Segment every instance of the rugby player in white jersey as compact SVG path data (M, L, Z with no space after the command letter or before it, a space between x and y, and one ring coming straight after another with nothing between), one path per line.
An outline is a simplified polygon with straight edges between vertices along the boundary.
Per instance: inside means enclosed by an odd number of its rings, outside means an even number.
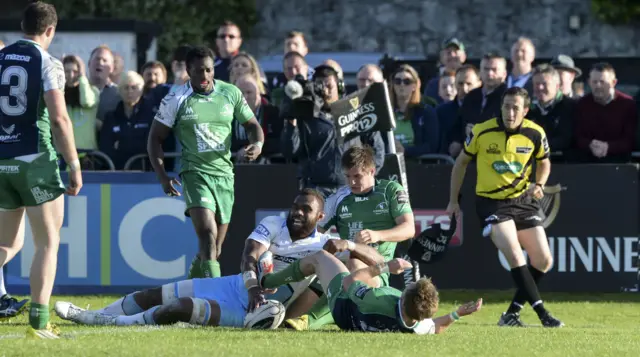
M358 244L344 240L335 239L329 235L318 232L316 228L317 222L324 217L324 200L316 190L305 189L295 199L287 217L272 216L264 218L247 239L243 254L241 274L223 277L185 280L126 295L103 309L92 311L82 309L68 302L56 302L55 312L63 319L90 325L161 325L182 322L201 325L235 327L242 327L247 312L252 311L266 301L264 292L257 283L262 273L277 272L283 270L295 261L323 249L334 252L349 252L349 254L341 254L341 259L357 258L371 265L382 263L384 259L375 249L363 244ZM296 298L309 284L314 277L280 287L276 293L267 297L281 302L286 306ZM259 271L257 265L260 257L268 251L273 255L273 264Z

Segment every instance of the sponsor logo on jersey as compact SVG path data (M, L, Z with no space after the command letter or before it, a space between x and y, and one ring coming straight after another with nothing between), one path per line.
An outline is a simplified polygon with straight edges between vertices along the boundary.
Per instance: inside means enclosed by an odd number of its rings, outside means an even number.
M31 192L37 204L40 204L53 199L54 198L53 194L49 193L47 190L43 190L38 187L31 188Z
M518 174L523 168L522 164L516 161L512 162L499 161L495 161L492 165L493 169L499 174L502 175L508 172L510 172L514 174Z
M498 155L502 153L498 147L498 144L492 142L486 150L486 153L489 154L493 154Z
M378 204L373 211L375 215L388 214L389 212L389 208L387 202L383 201Z
M399 205L400 204L408 204L409 202L409 197L408 192L404 190L401 190L396 192L396 199Z
M0 174L15 174L19 173L19 166L15 165L0 165Z
M531 147L516 147L516 153L524 154L528 154L534 149Z
M222 152L226 151L226 147L224 142L224 138L221 138L219 134L211 131L209 127L208 123L194 124L194 130L196 138L197 147L198 153L207 152L214 152L212 151Z
M271 234L267 227L262 224L260 224L254 229L254 233L261 236L265 238L268 238Z
M182 120L196 120L198 119L198 115L194 113L194 111L192 107L187 107L184 112L180 118Z
M366 294L371 288L367 286L362 286L358 288L355 293L355 296L361 299L363 299Z
M473 136L474 136L472 132L470 132L469 135L468 134L465 141L465 145L468 146L470 145L472 140L473 140Z
M341 212L339 215L339 216L341 219L350 218L352 215L353 214L349 212L348 207L349 206L343 205L342 205L340 210Z
M5 143L11 143L20 142L19 138L21 135L21 133L15 133L14 134L16 125L14 124L11 125L7 127L2 126L2 131L7 135L1 135L0 133L0 142Z
M367 197L356 197L355 200L355 202L359 202L368 201L369 198ZM345 206L344 206L345 208L347 207Z
M349 240L354 240L355 235L359 232L363 230L364 228L363 222L359 221L355 221L357 222L348 222L348 228L349 230L348 234Z
M6 54L4 57L5 60L9 60L25 62L30 62L32 57L28 56L14 54Z

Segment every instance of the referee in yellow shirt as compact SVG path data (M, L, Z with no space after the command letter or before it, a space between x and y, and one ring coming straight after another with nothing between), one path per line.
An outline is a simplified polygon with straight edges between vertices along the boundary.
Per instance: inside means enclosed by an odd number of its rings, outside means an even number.
M463 152L458 156L451 175L450 200L446 211L459 214L458 197L468 164L475 158L477 166L476 201L476 210L484 226L483 235L488 236L507 259L517 290L509 309L500 318L498 326L523 326L519 313L525 303L529 302L545 327L563 327L563 323L551 315L545 308L536 284L553 264L546 233L542 225L543 217L537 201L543 197L543 190L550 173L549 147L544 129L526 118L531 103L526 89L512 87L504 92L501 108L501 116L476 125L466 139ZM537 162L535 181L531 181L533 160ZM521 249L526 250L530 258L530 267Z

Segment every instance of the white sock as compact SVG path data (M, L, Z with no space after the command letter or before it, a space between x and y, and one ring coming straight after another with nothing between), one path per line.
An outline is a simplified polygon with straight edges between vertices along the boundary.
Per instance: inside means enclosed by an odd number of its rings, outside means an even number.
M161 306L155 306L150 309L140 313L134 315L128 316L118 316L115 322L117 326L145 325L154 325L156 324L153 318L153 313Z
M4 276L3 267L0 267L0 297L4 296L7 293L4 282Z
M126 315L124 311L123 312L122 303L125 297L122 297L106 307L102 309L98 310L98 312L99 312L112 315Z

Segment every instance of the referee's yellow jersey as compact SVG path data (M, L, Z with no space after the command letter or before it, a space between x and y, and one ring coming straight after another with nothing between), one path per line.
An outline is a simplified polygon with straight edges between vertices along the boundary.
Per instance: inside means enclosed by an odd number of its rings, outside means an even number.
M476 194L480 196L495 199L510 199L518 197L525 193L528 187L534 159L541 160L549 158L549 146L544 130L532 121L525 119L519 129L514 132L507 132L501 119L494 118L474 126L472 131L466 139L464 146L464 152L468 155L475 158L477 163L477 173Z

